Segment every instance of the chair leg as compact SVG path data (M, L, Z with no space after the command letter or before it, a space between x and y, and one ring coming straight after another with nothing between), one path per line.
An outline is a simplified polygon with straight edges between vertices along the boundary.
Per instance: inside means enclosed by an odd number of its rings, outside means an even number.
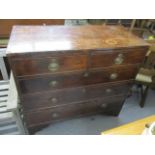
M149 86L146 86L146 89L145 87L143 91L143 86L141 86L141 97L140 104L139 102L140 107L144 107L144 106L148 92Z
M21 134L23 135L27 135L28 133L28 132L23 123L20 117L20 115L18 109L14 109L13 112L16 120L17 126L18 124L18 129L19 129Z

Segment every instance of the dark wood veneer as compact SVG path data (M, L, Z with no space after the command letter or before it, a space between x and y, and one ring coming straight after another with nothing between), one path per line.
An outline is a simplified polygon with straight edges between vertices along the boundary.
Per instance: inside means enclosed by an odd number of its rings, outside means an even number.
M145 56L146 50L145 48L143 49L121 50L111 51L105 52L107 51L101 52L93 52L92 55L91 68L106 67L118 65L127 65L132 64L141 63ZM115 64L115 62L116 58L121 54L122 54L122 63L120 64Z
M114 98L108 97L110 98L104 98L106 99L99 98L95 100L88 101L82 102L78 104L72 104L64 106L59 107L55 107L44 110L33 112L25 113L27 125L30 126L32 126L40 124L52 122L68 118L69 117L81 116L87 114L101 113L106 114L113 114L117 115L119 113L121 105L123 104L124 98L126 96L124 96L120 95L122 96L117 96ZM114 112L113 109L118 109L117 112Z
M132 66L127 66L115 67L107 68L103 70L86 71L80 72L75 72L71 74L72 73L57 75L59 74L44 76L46 75L38 77L32 77L24 79L20 79L19 82L21 87L20 88L23 94L39 92L40 91L47 91L65 88L69 88L82 86L95 84L111 82L132 79L134 78L138 70L139 65L130 65ZM111 74L115 73L114 74L116 73L118 77L115 79L110 79ZM53 82L57 82L56 83L54 86L50 84Z
M67 89L61 89L57 91L48 91L44 93L43 92L34 94L24 95L22 97L23 106L26 111L32 111L38 109L43 109L49 107L55 107L68 104L75 104L80 101L85 101L90 100L101 97L106 97L118 95L124 95L128 93L129 89L133 83L133 81L124 81L126 82L115 83L107 85L103 84L93 85L92 86L88 85L87 87L82 87Z
M68 55L64 56L59 56L59 55L51 57L40 59L29 59L17 60L13 61L14 66L15 70L17 76L22 76L31 75L42 74L51 73L49 74L60 72L73 71L80 70L84 69L83 70L87 68L87 57L88 56L84 55L75 54L71 56ZM57 66L57 70L53 71L52 72L49 68L50 63L51 64L53 60L57 63L58 67Z

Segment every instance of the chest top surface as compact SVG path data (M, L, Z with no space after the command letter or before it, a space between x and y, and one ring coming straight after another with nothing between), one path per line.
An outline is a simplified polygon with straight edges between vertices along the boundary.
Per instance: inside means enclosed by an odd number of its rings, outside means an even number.
M15 26L13 27L8 46L7 50L7 54L24 53L51 51L52 53L52 51L85 50L92 49L90 50L99 49L97 50L109 49L129 47L148 46L148 45L143 39L139 38L126 30L125 29L124 27L118 26L108 26L104 25L100 26L95 26L87 25L85 26Z

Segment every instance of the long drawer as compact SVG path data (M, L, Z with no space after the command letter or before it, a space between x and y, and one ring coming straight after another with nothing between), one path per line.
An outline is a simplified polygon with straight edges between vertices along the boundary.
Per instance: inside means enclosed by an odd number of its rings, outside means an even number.
M49 57L41 58L31 58L19 59L13 60L12 64L14 67L14 71L16 75L17 76L21 76L45 74L49 74L61 72L72 71L81 70L85 70L87 67L87 55L85 54L75 54L69 55L62 55Z
M122 65L135 64L140 63L144 60L146 53L146 49L144 48L142 49L126 49L122 50L100 51L96 51L92 52L91 57L92 58L91 61L90 66L91 68L95 68L106 67L116 65Z
M87 67L94 68L99 68L120 65L136 64L142 62L145 56L146 52L146 48L136 48L134 49L111 50L107 50L101 51L103 50L95 51L91 51L90 53L91 57L89 56L87 52L84 54L76 53L72 53L72 54L69 52L65 54L51 54L48 56L43 55L42 58L39 54L39 57L34 57L30 55L31 56L20 58L15 58L12 62L13 67L14 65L14 70L16 74L16 76L27 76L44 74L48 74L64 72L79 70L83 70L87 68Z
M135 75L137 72L139 65L129 65L127 66L113 67L102 70L94 70L87 72L77 72L70 74L64 74L58 75L60 74L44 76L36 77L21 79L19 81L20 88L22 93L24 94L31 93L46 91L59 89L66 88L76 87L80 86L84 86L94 84L104 83L111 82L126 80L132 79L136 76Z
M126 95L128 92L130 87L133 82L134 81L124 81L126 82L121 82L110 84L101 84L90 86L74 88L60 90L56 91L52 91L44 93L39 93L27 95L23 95L22 98L22 105L25 111L32 111L38 109L43 109L48 107L52 107L59 106L66 104L70 104L80 102L89 100L102 97L103 98L111 96L123 94Z
M121 95L121 96L110 97L105 99L100 99L83 102L79 104L73 104L65 106L55 107L54 107L50 109L42 110L34 112L25 113L25 118L27 126L29 127L41 124L45 124L51 122L57 121L59 120L63 120L71 117L72 118L76 116L76 117L84 115L100 113L107 114L117 115L121 109L121 107L124 101L125 98L126 97Z

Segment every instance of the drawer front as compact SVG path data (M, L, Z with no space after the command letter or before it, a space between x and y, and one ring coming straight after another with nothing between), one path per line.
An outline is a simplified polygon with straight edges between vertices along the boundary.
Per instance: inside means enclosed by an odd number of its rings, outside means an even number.
M113 112L114 113L119 110L119 112L121 108L124 100L126 98L123 96L118 96L113 98L103 99L93 100L88 102L84 102L79 104L72 104L70 105L57 107L40 111L33 112L29 113L25 113L25 119L28 126L32 126L34 125L47 123L60 120L63 120L71 117L72 118L76 116L76 117L84 115L99 113L107 114Z
M82 86L84 86L94 84L104 83L111 82L126 80L132 79L134 78L139 66L137 65L132 65L128 66L114 67L98 71L82 72L83 73L76 72L73 74L54 75L30 78L28 79L21 79L19 80L20 88L23 94L31 93L40 92L58 89L75 87Z
M91 64L91 68L95 68L106 67L116 65L122 65L135 64L143 62L144 59L146 54L146 50L138 50L138 49L136 50L132 49L134 50L130 50L124 51L123 50L112 52L114 51L100 52L93 52L92 55Z
M40 93L35 94L37 95L25 95L21 98L23 99L22 103L24 110L29 111L30 111L43 108L58 106L65 104L74 103L78 102L85 101L97 98L101 98L118 95L124 94L125 96L128 92L130 87L133 82L132 81L128 81L128 82L115 83L110 85L96 85L84 87L74 88L57 91L54 91L40 94Z
M37 75L40 74L50 74L59 72L63 72L77 70L82 70L86 69L87 65L87 56L85 55L74 54L70 56L60 56L50 57L42 59L31 59L15 60L11 63L13 64L16 75L17 76Z

